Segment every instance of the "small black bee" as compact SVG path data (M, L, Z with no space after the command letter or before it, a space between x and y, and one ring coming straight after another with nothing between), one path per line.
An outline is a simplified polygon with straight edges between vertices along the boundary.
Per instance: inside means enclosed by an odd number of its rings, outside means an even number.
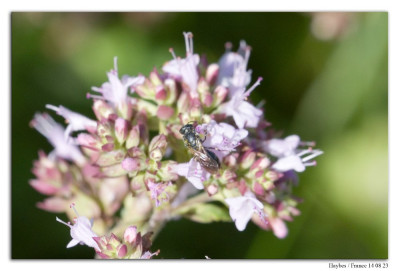
M194 125L189 123L180 128L180 132L183 136L184 144L193 155L194 159L201 164L202 167L207 171L212 174L218 173L220 167L220 163L218 157L211 151L205 148L202 144L205 140L201 140L200 136L195 130Z

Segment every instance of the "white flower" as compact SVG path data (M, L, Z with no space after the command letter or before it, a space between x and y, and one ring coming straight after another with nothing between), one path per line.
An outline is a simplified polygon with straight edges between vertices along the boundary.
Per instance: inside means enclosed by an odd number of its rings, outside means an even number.
M235 151L236 147L240 145L240 141L247 137L248 131L244 129L238 129L226 123L218 123L212 119L209 123L200 125L196 127L197 132L201 133L206 135L206 139L203 143L204 147L208 148L217 155L220 159L227 155L233 151Z
M184 33L186 49L186 58L181 59L176 57L172 49L170 50L172 54L174 59L166 63L162 68L163 71L171 75L180 77L185 85L188 87L191 98L195 98L198 97L197 87L199 76L198 72L197 67L199 63L200 59L198 54L193 54L193 34L189 32L188 33Z
M53 156L55 155L65 159L72 160L80 164L84 163L85 159L77 146L72 143L72 138L65 136L65 132L63 127L59 124L54 121L48 114L40 114L36 113L31 123L33 127L37 130L44 136L48 139L55 149L49 156Z
M52 105L47 104L46 107L57 112L57 114L62 116L68 123L68 125L65 131L65 137L69 136L71 132L76 131L95 129L97 125L97 122L88 118L85 116L78 113L72 111L62 106L57 107L53 105Z
M245 41L241 41L240 46L238 52L230 52L231 44L228 44L227 48L227 52L223 55L219 61L219 73L217 81L217 85L221 84L229 89L229 96L232 97L238 92L243 91L250 82L251 80L251 70L246 70L250 55L250 48Z
M188 181L192 183L194 187L200 190L205 188L204 187L203 182L209 178L211 174L209 173L201 167L200 163L199 163L192 158L188 163L182 163L175 165L172 167L172 171L181 176L187 177Z
M97 250L100 251L98 244L94 241L93 237L97 237L97 236L91 229L93 225L93 220L89 221L89 219L85 217L79 215L74 207L73 203L71 206L77 215L78 216L74 221L74 225L72 226L69 222L67 223L61 220L57 217L56 218L57 221L71 228L70 235L71 233L72 240L68 243L67 248L73 247L79 243L84 244Z
M262 78L259 78L251 88L245 91L244 87L242 90L237 90L233 95L229 101L221 105L218 111L225 114L228 116L232 116L238 128L250 127L254 128L257 127L259 121L262 116L262 110L256 107L250 103L246 101L251 92L260 84Z
M254 194L249 191L247 191L244 196L241 196L233 198L229 198L225 199L226 202L229 206L229 213L236 226L239 231L243 231L246 227L247 224L255 212L259 214L263 214L263 205L260 201L255 198Z
M305 150L297 149L300 144L300 138L296 135L292 135L282 139L272 139L267 142L263 148L269 153L279 159L273 164L272 168L282 172L293 170L299 172L303 172L307 166L312 166L316 165L316 161L307 162L323 153L321 150L313 150L311 147ZM302 156L309 154L308 156L302 157Z
M120 80L118 76L117 63L117 59L115 56L114 61L114 69L107 73L109 81L102 84L100 88L96 87L92 87L92 90L101 94L101 96L97 95L87 94L87 98L92 98L105 100L111 103L115 107L113 108L118 108L122 106L128 102L128 88L130 87L137 86L143 84L145 80L144 76L140 75L136 77L124 76Z

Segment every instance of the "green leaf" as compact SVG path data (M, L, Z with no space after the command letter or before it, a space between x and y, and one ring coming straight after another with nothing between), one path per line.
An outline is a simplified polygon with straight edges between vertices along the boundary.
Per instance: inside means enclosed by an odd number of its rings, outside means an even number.
M226 222L231 221L231 219L228 213L228 209L225 207L218 206L214 204L208 203L203 203L185 208L179 211L179 214L186 218L199 223L209 223L213 222L222 221Z

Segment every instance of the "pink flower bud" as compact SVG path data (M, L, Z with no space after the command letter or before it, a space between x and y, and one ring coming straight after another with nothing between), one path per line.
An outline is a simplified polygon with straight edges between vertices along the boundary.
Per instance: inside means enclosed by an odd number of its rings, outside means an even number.
M114 114L115 113L112 107L107 103L103 100L96 100L93 105L93 110L95 114L97 119L101 121L102 120L106 120L108 119L110 114Z
M140 135L139 126L137 125L133 127L132 128L129 132L128 137L127 137L125 145L127 149L130 149L132 147L136 147L139 145L140 139Z
M251 150L249 150L245 152L241 158L240 163L241 167L245 169L250 168L253 164L255 160L256 156L256 153Z
M137 227L135 226L130 226L125 230L124 235L124 241L130 244L132 244L136 241L137 233Z
M167 120L171 118L174 114L174 109L172 107L164 105L160 105L157 110L157 117L161 119L162 120Z
M214 184L210 185L206 188L206 190L209 196L211 196L215 195L218 191L218 187Z
M177 106L178 112L183 113L185 113L189 111L190 105L190 98L187 92L183 91L180 95L177 102Z
M156 90L155 99L158 101L164 101L166 99L167 95L167 93L165 89L162 85L158 86L157 85Z
M126 139L128 134L128 130L129 122L122 118L118 118L115 122L115 135L119 143L122 144Z
M215 63L208 65L206 72L206 80L209 85L213 85L215 83L218 76L219 70L219 65Z
M140 167L140 160L135 158L133 158L127 157L129 158L125 158L122 162L122 168L129 172L138 170Z
M213 94L214 98L213 97L214 105L215 106L217 106L221 104L225 99L228 93L228 89L220 85L215 90Z
M262 170L267 168L270 164L270 160L266 157L262 157L258 159L250 168L250 170L256 169L258 170Z
M164 86L167 94L165 102L167 104L172 104L176 101L177 95L177 88L175 80L169 78L164 81Z
M124 244L122 244L118 246L117 249L117 254L119 258L124 258L126 256L127 252L127 246Z

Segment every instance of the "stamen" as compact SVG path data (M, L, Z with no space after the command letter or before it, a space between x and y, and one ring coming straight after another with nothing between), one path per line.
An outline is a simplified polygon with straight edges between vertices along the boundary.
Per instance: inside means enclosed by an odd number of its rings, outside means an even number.
M311 155L310 155L301 159L303 160L301 161L305 162L310 160L316 157L317 156L321 155L323 152L324 151L316 150L311 150L311 147L310 149Z
M260 85L260 82L264 79L261 77L259 77L255 83L243 94L245 96L243 97L248 97L253 90L259 85Z
M54 111L58 113L59 113L60 109L59 107L52 105L48 104L47 103L45 107Z
M114 60L114 70L117 75L118 73L117 58L115 55Z
M230 42L226 42L225 45L225 50L228 52L230 52L232 48L232 43Z
M300 142L299 145L302 146L315 147L316 144L315 141L308 141L310 142L305 141L304 142Z
M191 54L193 54L193 34L190 32L185 32L183 33L184 35L185 40L186 54L187 56Z
M71 207L79 218L79 214L75 208L75 203L71 203L70 207L70 209Z
M57 217L56 216L56 221L57 221L71 228L72 226L71 227L70 223L67 223L63 221Z
M178 58L176 56L173 48L170 48L169 51L172 55L175 60Z
M106 100L105 99L103 96L90 94L91 93L87 93L86 96L87 99L93 98L94 99Z

